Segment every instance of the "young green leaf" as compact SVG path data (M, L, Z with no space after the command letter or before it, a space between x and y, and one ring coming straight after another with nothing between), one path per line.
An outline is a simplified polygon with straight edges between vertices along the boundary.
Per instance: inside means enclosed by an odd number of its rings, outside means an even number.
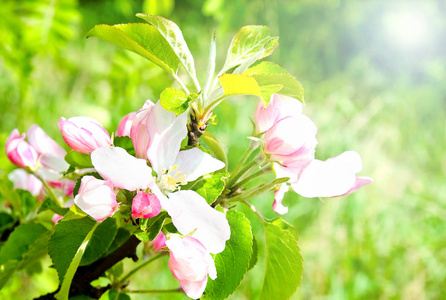
M149 15L138 13L136 16L146 21L155 27L164 38L185 68L193 80L195 84L199 90L201 89L197 79L196 74L194 63L194 59L190 51L179 27L172 21L162 17L161 16Z
M208 204L212 204L222 193L225 187L225 183L224 179L228 177L228 173L216 173L218 174L209 175L204 177L203 180L199 181L193 188L198 194L205 198Z
M242 75L246 75L254 77L259 86L281 85L283 87L277 91L281 94L296 98L303 102L304 98L304 93L303 88L299 81L285 70L281 67L271 62L262 62L245 71Z
M248 61L255 62L251 60L254 57L260 59L270 55L278 45L278 37L271 37L269 28L265 26L261 26L249 25L241 28L233 39L229 48L226 60L224 66L224 71L231 69Z
M253 236L253 244L252 249L253 247L253 252L251 257L248 269L248 271L252 269L256 264L258 260L258 244L256 239L254 235Z
M225 172L227 169L228 161L226 153L224 150L223 146L217 138L207 130L206 130L202 136L200 137L201 139L209 148L211 150L214 157L225 163L225 168L222 169L216 172Z
M65 161L72 166L79 168L93 168L90 155L82 153L77 152L73 150L70 150L65 156Z
M218 78L223 88L225 96L240 95L254 95L260 97L266 108L270 100L272 94L276 93L281 90L283 86L279 84L275 84L267 85L263 86L259 85L255 78L251 76L243 74L223 74Z
M25 217L35 209L37 205L36 197L33 196L29 191L25 190L18 189L16 192L19 196L20 200L21 212L22 216Z
M292 231L282 229L277 223L264 222L266 236L267 256L265 277L261 294L260 299L289 299L301 283L303 270L302 259L297 242L297 238Z
M170 45L163 36L162 36L157 28L149 24L137 23L129 23L131 24L105 25L97 25L90 30L87 34L87 37L96 37L114 44L120 47L136 53L158 65L170 74L176 74L179 68L180 61Z
M226 215L231 229L231 238L226 242L226 246L224 251L216 255L214 260L217 271L217 278L214 280L208 280L207 286L204 293L203 299L224 299L233 293L242 280L249 267L253 249L253 237L249 220L245 217L243 213L233 210L229 210Z
M165 219L167 215L166 212L163 212L152 218L144 219L143 218L140 224L141 231L136 231L135 235L138 239L144 242L148 242L153 240L158 234L163 226Z
M181 114L186 111L189 106L189 104L192 99L185 93L183 91L172 88L167 88L160 94L160 102L162 107L168 111L174 112L176 116L177 115Z

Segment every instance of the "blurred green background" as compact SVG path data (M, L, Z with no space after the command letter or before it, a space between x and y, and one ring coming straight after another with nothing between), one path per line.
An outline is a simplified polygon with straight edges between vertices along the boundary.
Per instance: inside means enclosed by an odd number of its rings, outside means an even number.
M363 158L363 175L373 176L375 183L347 197L320 200L303 198L290 193L284 198L290 212L283 217L297 227L304 264L303 283L291 299L441 299L446 294L446 152L446 1L267 0L149 0L141 1L113 0L2 0L0 12L0 145L3 149L6 138L15 127L24 132L32 124L37 123L52 137L63 145L56 123L59 118L83 115L95 118L113 132L122 116L141 107L146 99L157 100L161 91L174 83L161 69L136 55L94 38L85 39L86 32L96 24L140 22L134 15L138 12L163 15L179 24L195 58L200 81L204 80L210 38L213 27L217 28L217 68L222 65L231 38L241 26L251 24L268 25L275 36L280 36L280 46L268 60L278 63L299 79L304 86L306 104L303 111L318 125L317 159L326 159L347 150L357 150ZM252 130L251 118L257 101L254 97L232 97L216 110L218 126L208 127L227 147L232 167L249 143L246 137ZM42 274L17 273L0 292L0 299L28 299L55 290L58 284L56 271L45 268ZM232 299L252 299L258 296L263 278L264 256L262 227L252 214L241 207L251 219L260 245L260 262L247 275ZM170 288L179 286L168 270L166 257L138 274L129 289ZM251 200L253 204L268 217L274 217L271 207L273 194ZM0 177L2 182L14 167L2 150L0 158ZM135 299L146 299L148 295L135 295ZM171 300L173 295L158 297Z

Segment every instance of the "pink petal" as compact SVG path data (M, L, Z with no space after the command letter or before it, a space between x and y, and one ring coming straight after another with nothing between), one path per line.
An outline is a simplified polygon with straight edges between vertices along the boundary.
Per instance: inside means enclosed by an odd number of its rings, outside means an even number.
M221 169L226 165L224 163L214 158L210 155L196 148L191 149L185 150L179 152L177 157L175 163L178 167L177 171L182 173L186 175L186 181L193 181L201 176L215 171Z
M161 249L162 248L166 247L165 241L166 243L166 238L164 234L160 231L159 233L151 243L153 246L153 251L157 251Z
M256 128L256 133L265 132L282 119L291 116L298 116L302 114L302 104L299 100L283 95L277 94L273 94L270 99L269 105L265 108L263 102L259 101L255 112L254 117Z
M34 124L28 129L27 136L29 144L40 154L47 154L58 158L63 161L66 154L66 151L50 137L44 132L42 128Z
M361 188L367 185L372 183L373 181L373 179L369 177L356 177L356 180L354 186L348 191L344 194L339 196L341 196L346 195L354 192L360 188Z
M123 148L117 147L112 147L108 146L97 149L91 153L92 163L98 173L105 179L110 181L115 187L129 190L131 191L139 189L146 189L153 181L151 168L147 164L145 160L136 158L127 153Z
M16 169L9 173L8 175L8 179L13 182L15 190L16 189L21 189L29 191L33 196L38 196L41 192L43 188L43 184L42 183L38 178L22 169Z
M131 126L132 128L133 118L134 118L136 114L135 112L130 112L132 113L127 114L120 122L118 126L117 132L117 136L130 136Z
M225 246L225 242L230 238L230 230L228 222L224 214L214 209L207 204L206 200L195 192L190 190L186 190L169 194L169 200L161 203L163 207L168 213L172 219L172 222L181 234L186 235L195 230L194 237L202 243L210 253L218 253L224 250Z

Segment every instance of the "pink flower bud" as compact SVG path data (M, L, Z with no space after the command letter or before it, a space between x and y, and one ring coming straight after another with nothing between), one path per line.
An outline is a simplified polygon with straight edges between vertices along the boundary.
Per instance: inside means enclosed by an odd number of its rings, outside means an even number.
M170 236L166 242L166 246L170 249L169 268L173 275L179 282L182 288L189 298L197 299L202 296L207 283L207 275L214 280L217 276L215 265L211 256L205 247L195 238L187 236L183 238L175 234Z
M113 214L115 208L119 206L116 200L116 196L113 190L113 185L107 181L97 179L92 176L84 176L81 181L79 192L74 199L74 203L86 213L95 219L100 222Z
M100 123L93 119L86 117L73 117L67 120L62 117L58 122L59 128L66 143L74 150L81 153L90 154L96 149L111 145L111 139L108 131L101 126Z
M130 132L130 136L134 145L137 157L147 159L147 151L149 146L150 138L149 133L147 129L146 122L147 124L147 119L151 112L154 105L150 100L147 100L144 105L135 115L133 119L131 128Z
M134 198L132 202L132 215L134 219L141 218L150 218L158 215L161 209L161 204L157 197L153 194L140 191Z
M24 170L20 169L17 169L8 174L8 179L13 182L15 190L16 189L21 189L29 191L33 196L38 196L41 192L43 188L43 185L41 181L33 175L28 173Z
M165 241L166 243L166 238L164 234L161 232L159 232L159 233L155 238L154 240L150 242L153 246L153 251L157 251L166 246Z
M9 136L6 142L5 151L6 149L6 154L10 161L19 167L24 168L28 167L34 170L37 166L38 153L32 146L25 141L25 134L20 135L19 131L16 129L14 129Z
M128 114L120 121L117 131L117 136L129 136L130 138L130 133L133 122L133 120L136 114L136 112L132 112Z

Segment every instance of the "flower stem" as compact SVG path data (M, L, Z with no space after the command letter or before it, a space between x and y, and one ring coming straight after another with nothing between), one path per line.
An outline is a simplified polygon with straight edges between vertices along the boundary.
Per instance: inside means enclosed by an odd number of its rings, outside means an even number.
M146 294L165 293L183 293L183 290L180 288L174 288L176 289L160 290L153 289L151 290L123 290L123 292L128 293L142 294Z
M167 254L167 252L161 252L163 253L159 253L159 254L152 257L146 261L142 263L133 269L123 277L122 277L120 281L123 282L124 282L130 278L131 276L142 268L146 266L154 261Z
M240 170L243 166L243 165L256 148L257 147L253 147L252 142L246 151L243 155L238 164L232 172L232 173L227 184L227 187L231 188L232 186L241 175L245 172L246 172L246 166L241 172ZM255 161L252 161L250 164L254 163L255 165Z
M234 185L232 188L235 189L242 186L247 183L256 178L264 174L265 174L266 170L262 168L256 172L246 177Z
M255 207L256 206L254 206L245 200L241 201L240 202L248 206L260 219L264 224L266 222L264 218L258 211Z
M60 204L59 200L52 190L51 188L44 179L37 175L36 173L32 172L31 173L41 181L47 191L48 194L50 198L57 203L59 203Z

